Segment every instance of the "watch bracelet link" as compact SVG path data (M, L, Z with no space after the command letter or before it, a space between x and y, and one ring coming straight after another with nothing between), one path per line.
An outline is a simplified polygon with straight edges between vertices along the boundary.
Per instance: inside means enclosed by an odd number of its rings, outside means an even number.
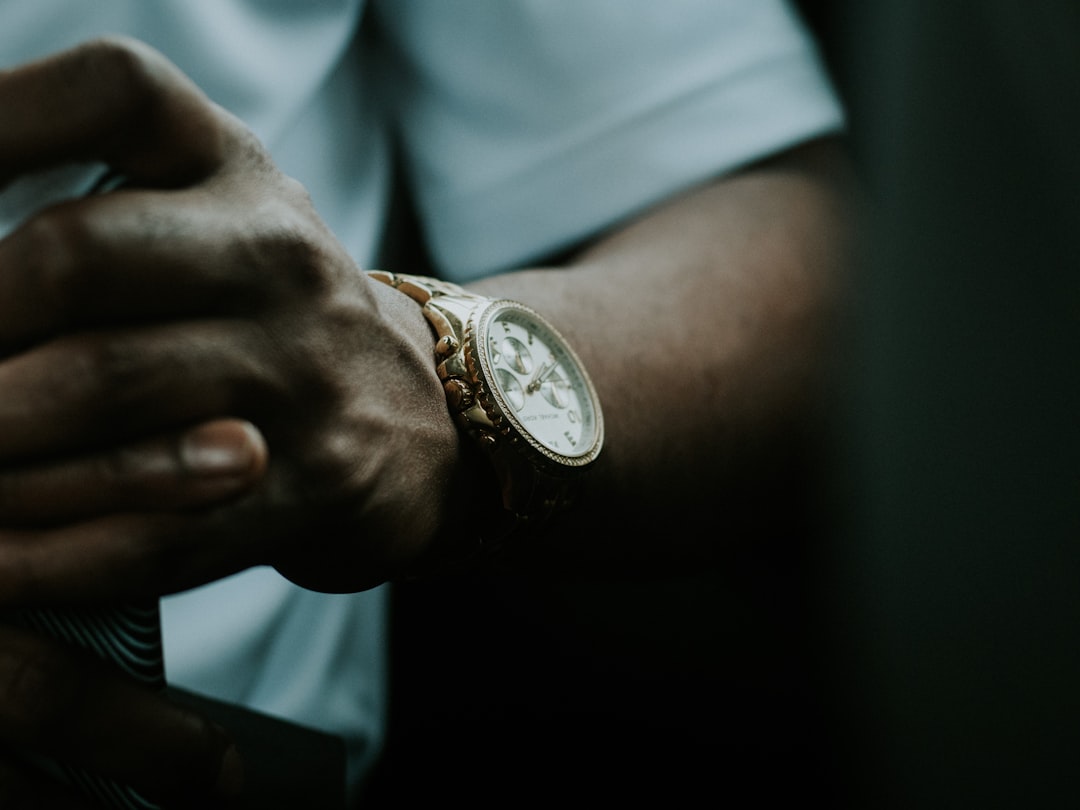
M459 285L436 278L371 269L366 271L368 276L403 292L422 306L426 305L433 297L440 295L450 295L480 301L482 297L469 292Z

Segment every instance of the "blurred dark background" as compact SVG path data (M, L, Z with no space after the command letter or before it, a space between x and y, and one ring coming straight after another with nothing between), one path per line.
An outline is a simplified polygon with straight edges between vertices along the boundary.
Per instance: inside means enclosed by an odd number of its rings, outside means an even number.
M817 7L852 111L852 139L872 204L838 395L836 442L836 532L823 561L823 614L834 645L822 661L836 687L832 717L845 719L843 768L861 807L1048 807L1080 804L1080 698L1080 333L1080 4L1073 2L850 2Z
M1049 807L1080 801L1075 772L1080 745L1080 428L1080 3L825 1L800 3L851 111L850 143L867 190L864 238L848 319L842 330L818 500L790 503L785 530L733 556L729 570L646 585L489 580L401 586L394 597L393 687L388 757L372 788L372 806L463 797L474 806L511 807L546 799L758 807L819 800L834 808Z

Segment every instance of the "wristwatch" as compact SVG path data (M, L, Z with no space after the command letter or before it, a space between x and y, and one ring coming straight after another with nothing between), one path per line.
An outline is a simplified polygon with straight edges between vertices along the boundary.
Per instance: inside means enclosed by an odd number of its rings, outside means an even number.
M457 285L433 278L369 270L368 275L401 291L420 304L436 335L435 364L454 420L492 462L502 495L499 526L485 528L484 543L496 551L513 532L536 527L572 503L581 476L599 456L605 436L599 397L580 359L560 333L534 309L510 299L493 299L472 293Z

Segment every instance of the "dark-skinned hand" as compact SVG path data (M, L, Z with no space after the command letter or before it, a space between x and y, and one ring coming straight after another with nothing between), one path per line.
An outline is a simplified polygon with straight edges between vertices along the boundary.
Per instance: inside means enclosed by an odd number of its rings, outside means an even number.
M433 365L433 337L415 302L365 276L321 222L303 187L277 170L258 141L238 120L214 104L160 54L136 42L108 39L0 74L0 185L30 171L74 161L100 161L128 179L123 189L55 204L31 218L0 242L0 602L21 604L94 601L174 592L255 565L272 565L303 586L330 591L363 590L407 572L438 532L462 454Z
M114 602L173 593L255 565L272 565L302 586L331 591L365 590L407 572L427 554L444 518L462 454L433 368L433 337L416 304L396 291L367 279L323 224L303 188L278 170L258 141L239 121L209 100L164 57L140 43L111 38L0 73L0 187L33 172L73 163L100 163L127 179L122 189L52 204L0 240L0 607ZM4 750L52 755L134 785L174 806L206 806L237 788L240 770L224 731L123 679L81 652L0 624L0 807L83 807Z

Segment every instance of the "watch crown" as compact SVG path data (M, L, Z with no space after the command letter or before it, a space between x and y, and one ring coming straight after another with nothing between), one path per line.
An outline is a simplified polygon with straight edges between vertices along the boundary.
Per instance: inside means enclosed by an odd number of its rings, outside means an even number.
M475 399L474 391L465 381L460 378L455 377L445 381L444 388L448 403L452 410L459 411L463 411L473 406Z
M460 344L456 337L452 335L445 335L438 340L435 347L435 354L437 358L445 359L455 354L460 349Z

